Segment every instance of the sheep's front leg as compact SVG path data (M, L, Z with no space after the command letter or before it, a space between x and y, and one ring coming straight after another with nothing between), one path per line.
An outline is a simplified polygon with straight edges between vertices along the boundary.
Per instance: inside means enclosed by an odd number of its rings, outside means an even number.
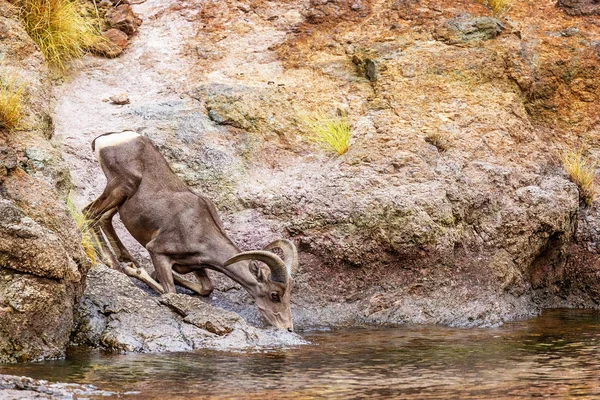
M140 264L136 261L121 241L116 232L113 225L113 219L117 212L117 208L116 207L109 210L100 217L99 224L114 251L117 258L120 262L132 262L137 268L141 268Z
M112 225L112 219L116 211L116 206L100 216L99 221L92 221L91 225L100 247L100 253L105 263L109 265L112 269L121 270L127 275L141 281L160 294L164 292L163 287L150 276L147 271L139 266L124 246L118 237ZM130 265L121 265L120 261L129 259ZM120 260L114 255L112 250L121 255ZM90 209L91 205L85 208ZM104 235L108 241L106 241Z

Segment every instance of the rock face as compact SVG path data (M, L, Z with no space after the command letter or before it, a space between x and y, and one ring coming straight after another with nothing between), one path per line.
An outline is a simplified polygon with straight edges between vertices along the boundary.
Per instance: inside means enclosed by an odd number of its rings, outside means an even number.
M3 60L0 70L0 77L13 76L26 87L25 113L20 130L10 132L0 129L0 362L29 361L63 356L73 325L73 310L83 289L84 279L89 263L81 248L81 237L64 203L70 185L68 170L57 150L47 140L52 134L49 114L50 84L47 71L41 56L18 22L15 8L0 0L0 54Z
M237 314L216 308L188 295L175 294L153 297L134 285L124 274L102 266L97 266L88 271L87 286L78 312L77 323L73 339L75 343L105 348L113 351L144 352L185 351L202 348L221 349L237 349L270 346L293 345L306 343L294 333L272 330L262 330L249 326Z
M597 306L600 290L594 277L598 270L598 201L586 208L578 202L578 190L562 170L557 156L564 147L578 148L584 138L590 154L598 157L598 118L600 114L600 61L596 43L600 30L593 18L568 16L552 2L537 3L533 14L526 3L514 2L507 18L493 18L487 8L475 1L265 1L184 2L175 6L163 0L149 0L132 8L144 18L134 47L117 60L87 60L88 71L57 88L59 100L55 115L56 129L78 187L77 196L82 204L98 195L105 181L88 147L93 137L106 132L133 129L153 140L178 174L194 189L216 201L229 234L244 249L256 249L279 237L289 237L299 245L301 265L295 280L293 304L296 326L363 322L386 323L419 322L467 326L496 324L537 314L541 306ZM347 114L353 129L350 150L340 158L324 153L307 140L306 114L323 109ZM247 295L231 282L213 275L217 289L213 300L251 320L257 315ZM113 94L115 85L129 94L132 103L116 109L100 100ZM146 255L122 229L119 230L138 258ZM428 136L443 136L447 151L439 152ZM184 308L177 312L190 319Z

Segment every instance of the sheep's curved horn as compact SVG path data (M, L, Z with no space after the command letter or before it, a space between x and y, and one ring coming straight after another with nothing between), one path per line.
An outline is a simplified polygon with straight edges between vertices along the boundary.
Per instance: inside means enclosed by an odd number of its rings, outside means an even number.
M256 250L254 251L249 251L240 253L225 261L224 266L227 266L234 263L245 260L257 260L266 264L271 269L271 280L279 282L287 285L288 281L288 276L286 264L275 254L269 251Z
M287 270L289 275L292 276L296 271L298 267L298 253L295 245L290 240L284 239L280 239L272 242L263 248L263 250L270 250L274 248L280 248L283 252L283 259Z

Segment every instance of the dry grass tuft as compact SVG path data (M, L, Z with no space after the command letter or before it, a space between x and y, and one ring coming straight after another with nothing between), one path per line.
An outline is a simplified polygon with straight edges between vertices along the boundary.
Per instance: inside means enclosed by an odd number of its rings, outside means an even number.
M430 134L426 136L424 140L428 143L435 146L439 152L445 152L450 146L450 139L448 135L440 132L436 132Z
M98 248L98 241L94 232L93 227L94 222L89 221L84 214L76 208L71 199L71 193L67 200L67 207L77 226L81 233L81 243L87 257L91 260L94 265L98 262L99 257L96 249Z
M505 13L509 10L510 6L511 0L477 0L478 2L483 4L489 7L492 11L495 16L501 15Z
M80 5L72 0L18 0L14 3L20 7L20 16L27 32L40 49L51 68L60 71L64 71L68 62L81 57L86 53L88 48L102 39L91 21L84 17L80 12Z
M583 155L583 151L581 149L577 151L569 150L564 152L561 156L561 160L564 168L572 182L573 182L578 186L580 198L587 206L592 205L597 189L595 181L595 172L597 164L593 162Z
M25 84L18 84L15 76L11 76L7 78L0 78L0 128L5 128L11 130L17 128L22 117L25 100L24 96L25 88Z
M341 155L349 150L351 133L351 126L345 113L339 113L333 116L322 111L314 113L301 117L302 122L304 123L310 132L310 140L317 144L325 150Z

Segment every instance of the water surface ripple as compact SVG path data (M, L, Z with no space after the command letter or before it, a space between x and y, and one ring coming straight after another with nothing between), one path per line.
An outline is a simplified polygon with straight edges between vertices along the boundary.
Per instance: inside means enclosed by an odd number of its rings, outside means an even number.
M2 373L28 376L54 381L94 384L101 389L120 392L120 397L135 399L166 398L208 398L215 399L238 398L256 399L323 398L395 398L434 399L529 398L534 397L563 398L578 397L589 398L600 397L600 312L585 310L549 310L537 319L512 323L494 329L460 329L432 326L406 326L395 328L357 328L303 333L312 345L255 352L233 353L211 351L146 355L114 355L73 349L66 360L23 365L1 366Z

